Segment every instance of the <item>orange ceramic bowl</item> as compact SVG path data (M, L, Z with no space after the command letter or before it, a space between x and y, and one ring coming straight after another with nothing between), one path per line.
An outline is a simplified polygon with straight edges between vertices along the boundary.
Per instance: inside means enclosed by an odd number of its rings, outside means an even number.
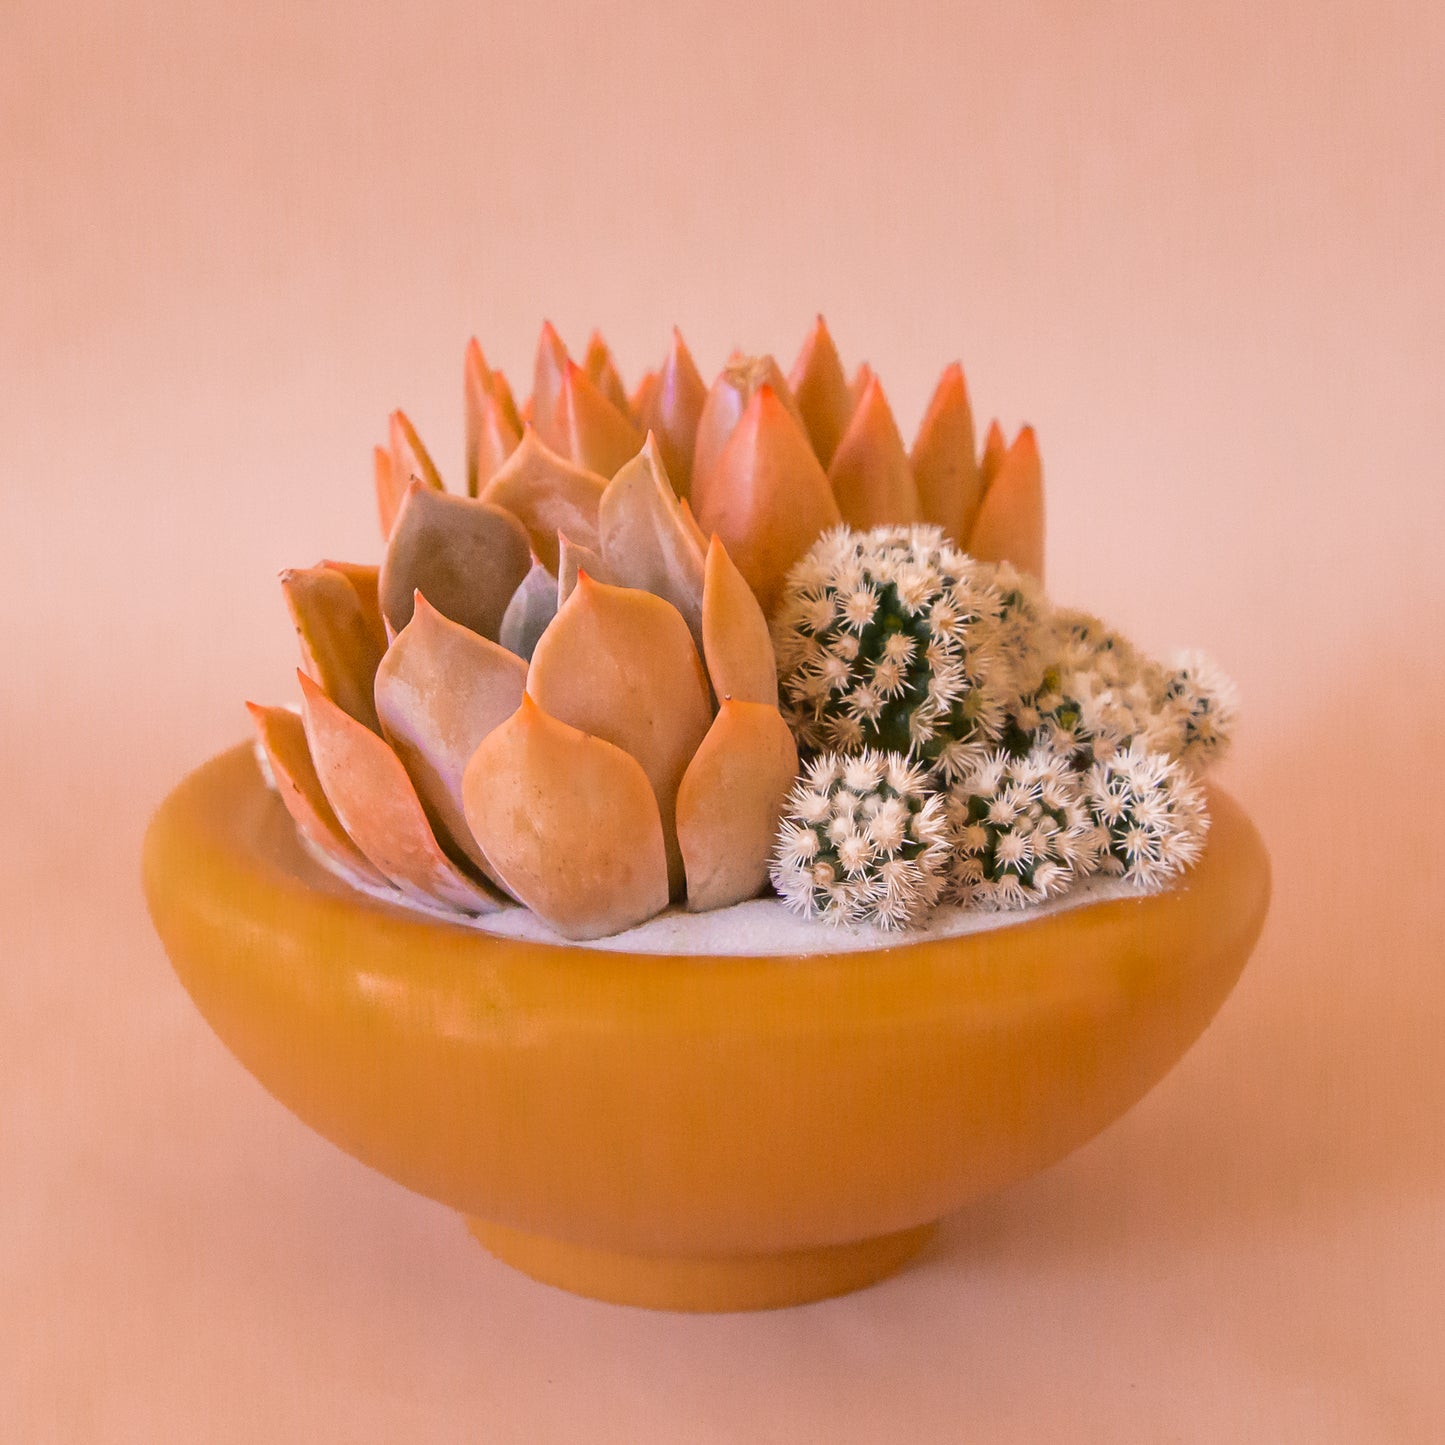
M593 1297L666 1308L731 1309L786 1305L846 1291L886 1275L912 1256L940 1216L1062 1158L1124 1112L1161 1078L1204 1028L1232 987L1260 931L1269 896L1269 863L1255 828L1226 794L1210 791L1213 824L1203 859L1179 886L1158 896L1095 903L978 934L809 957L657 956L499 938L357 894L310 861L246 747L235 748L188 777L161 806L145 840L144 881L153 918L181 980L220 1038L275 1096L325 1137L396 1180L461 1212L487 1249L535 1277Z

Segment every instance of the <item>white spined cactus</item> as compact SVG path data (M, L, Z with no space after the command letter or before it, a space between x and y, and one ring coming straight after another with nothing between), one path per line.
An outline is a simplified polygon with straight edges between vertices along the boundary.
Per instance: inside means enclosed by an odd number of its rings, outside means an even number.
M1044 669L1037 687L1023 690L1009 712L1001 743L1015 757L1025 756L1042 743L1067 756L1082 770L1128 747L1137 738L1152 738L1162 708L1163 670L1125 637L1092 614L1070 609L1056 609L1047 614L1042 629Z
M995 648L999 662L1007 672L1011 699L1037 693L1043 686L1053 658L1052 610L1037 579L1005 562L979 564L980 572L999 592L1001 601L998 626L995 633Z
M1183 768L1164 753L1149 750L1139 741L1092 766L1083 782L1084 803L1094 826L1093 843L1099 873L1126 881L1143 892L1156 892L1199 859L1209 821L1203 792Z
M994 568L979 564L948 543L938 527L915 526L852 533L838 528L824 535L790 573L773 628L783 700L791 724L806 750L854 755L868 749L905 754L915 762L936 769L945 782L961 775L1001 734L1012 689L1011 665L1001 651L1003 596L990 578Z
M881 753L870 749L854 755L824 753L811 762L784 807L771 874L773 884L786 905L798 913L834 924L872 923L887 930L914 927L924 919L940 896L947 853L942 798L930 788L927 772L899 753Z
M1095 854L1092 829L1083 802L1080 778L1067 757L1042 744L1021 759L1000 750L993 752L948 791L946 805L950 858L946 891L949 899L964 906L994 910L1023 908L1062 893L1092 867Z
M1235 685L1206 654L1192 649L1175 656L1156 684L1155 716L1150 732L1151 745L1169 754L1197 777L1224 757L1233 739L1239 704Z

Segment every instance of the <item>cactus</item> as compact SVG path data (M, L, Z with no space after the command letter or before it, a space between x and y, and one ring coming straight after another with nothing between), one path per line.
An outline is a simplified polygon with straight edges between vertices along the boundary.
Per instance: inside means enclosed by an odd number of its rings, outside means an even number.
M1079 770L1111 757L1137 737L1150 737L1161 705L1157 700L1164 684L1164 672L1117 631L1090 614L1068 608L1044 613L1039 630L1045 664L1037 687L1023 690L1009 714L1002 735L1002 746L1014 757L1024 757L1042 743L1069 757Z
M1079 777L1067 757L1042 744L1021 759L999 749L988 756L948 792L945 806L950 850L947 898L962 905L996 910L1020 908L1043 901L1066 890L1078 876L1090 870L1093 856L1092 832L1083 803Z
M1182 766L1163 753L1150 751L1138 740L1107 759L1094 764L1084 779L1084 804L1094 825L1093 844L1098 870L1106 876L1123 879L1143 892L1157 891L1198 859L1209 823L1203 793Z
M926 773L901 754L866 751L848 757L828 752L812 760L787 802L780 826L771 879L784 902L796 912L834 924L872 923L887 930L915 926L930 912L942 888L946 849L942 798L930 788Z
M915 762L935 768L946 782L959 777L1001 735L1011 686L1010 663L999 647L1004 598L984 568L947 543L938 527L882 528L860 535L837 529L825 534L790 573L773 629L787 716L805 749L855 754L867 749L906 754Z
M1238 694L1233 682L1201 651L1187 651L1176 655L1156 687L1156 718L1150 734L1152 744L1175 759L1197 776L1224 757L1232 741L1238 710Z
M1002 666L1007 669L1011 694L1020 697L1035 694L1043 687L1052 658L1053 647L1052 624L1053 615L1039 582L1006 562L978 564L982 574L990 579L999 592L1001 604L996 646Z

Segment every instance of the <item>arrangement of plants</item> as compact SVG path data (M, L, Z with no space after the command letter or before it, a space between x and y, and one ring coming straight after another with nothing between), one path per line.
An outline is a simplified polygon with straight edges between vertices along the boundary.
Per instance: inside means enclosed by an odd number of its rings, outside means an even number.
M1043 594L1043 474L1030 428L1008 445L995 422L980 452L961 368L944 371L911 450L905 447L880 383L864 365L849 380L821 317L786 378L772 357L733 357L709 389L676 331L664 364L627 394L608 348L595 335L580 366L545 326L524 404L473 341L465 354L466 488L450 492L409 419L395 412L374 472L385 554L379 566L332 562L283 573L282 586L301 646L301 711L250 704L264 766L310 851L347 880L431 908L479 916L520 902L567 938L585 939L622 931L677 903L697 912L740 902L773 887L788 906L830 922L915 927L941 901L990 910L1037 904L1098 873L1146 890L1161 887L1198 857L1208 819L1196 777L1226 749L1235 711L1230 685L1196 654L1162 667L1094 617L1052 607Z

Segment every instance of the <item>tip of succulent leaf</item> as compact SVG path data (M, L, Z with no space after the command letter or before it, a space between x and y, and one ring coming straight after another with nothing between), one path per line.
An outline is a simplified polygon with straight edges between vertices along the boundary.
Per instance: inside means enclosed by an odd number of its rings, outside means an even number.
M936 391L945 395L958 392L967 397L967 387L966 378L961 363L955 360L947 365L941 374Z

